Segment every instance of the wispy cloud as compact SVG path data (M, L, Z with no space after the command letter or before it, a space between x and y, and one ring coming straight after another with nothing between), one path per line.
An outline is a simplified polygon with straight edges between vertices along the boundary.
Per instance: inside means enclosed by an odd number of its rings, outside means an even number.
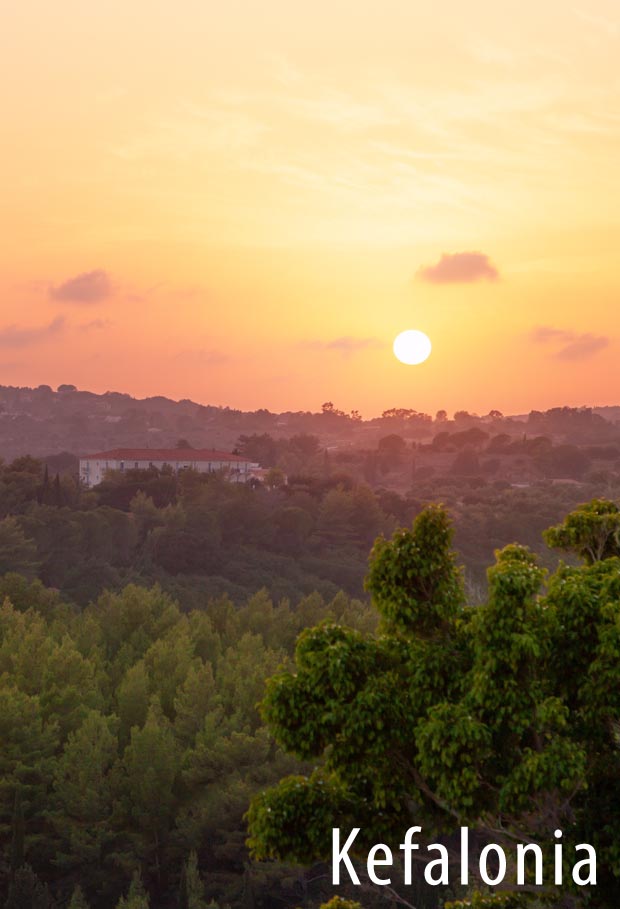
M571 341L576 337L573 332L551 326L536 326L530 333L530 339L537 343L546 343L550 341Z
M578 336L559 351L556 355L559 359L568 360L580 360L589 358L598 353L609 345L610 339L605 336L596 336L590 333L586 333Z
M315 340L303 341L300 345L303 349L312 350L334 352L347 356L366 350L383 348L384 344L379 339L373 338L357 338L350 336L343 336L330 340Z
M59 316L46 325L26 328L15 325L10 325L0 330L0 347L10 349L22 348L47 339L61 333L65 327L65 322L63 318Z
M610 337L588 333L576 333L570 330L562 329L551 326L537 326L530 334L530 339L536 343L546 344L550 343L562 345L553 354L557 359L575 361L587 359L595 355L607 347L610 342Z
M498 279L499 272L487 255L480 252L463 252L451 254L447 253L442 254L439 260L435 265L423 266L418 272L418 277L426 282L438 284L453 283L471 283L483 280L494 281Z
M79 274L56 286L52 286L49 291L50 298L56 301L83 304L91 304L101 302L111 296L113 290L111 279L107 272L101 269L97 269Z

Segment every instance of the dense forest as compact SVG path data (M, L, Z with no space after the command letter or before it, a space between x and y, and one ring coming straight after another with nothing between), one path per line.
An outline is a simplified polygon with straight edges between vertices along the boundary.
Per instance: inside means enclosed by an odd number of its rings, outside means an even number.
M456 547L465 566L469 594L476 599L484 594L486 568L495 549L519 539L541 554L549 568L558 560L542 544L541 532L578 503L599 494L620 495L620 478L592 476L580 483L557 484L543 479L524 487L498 480L450 475L418 480L405 494L380 486L373 488L352 472L328 468L285 477L275 467L262 485L230 484L222 476L151 471L130 471L110 477L94 490L81 489L71 474L54 473L47 464L26 456L0 466L0 573L13 570L59 590L65 599L84 607L104 589L119 590L128 583L159 584L186 609L200 607L204 600L226 594L236 604L265 587L277 602L283 597L296 600L317 590L327 601L341 591L362 599L367 554L376 535L389 534L398 526L407 526L426 503L439 500L449 507L456 524Z
M379 620L364 585L372 542L412 523L429 502L444 502L454 521L457 558L464 566L464 588L470 605L487 601L486 571L495 550L519 540L538 554L542 566L555 570L559 555L544 544L541 533L582 502L599 495L620 498L618 429L594 413L569 410L530 417L531 436L496 414L486 426L440 419L425 439L409 435L411 416L387 413L367 447L335 446L314 433L240 432L233 446L268 468L264 483L232 484L223 475L151 470L112 473L94 490L76 483L77 457L68 452L36 458L24 454L0 464L0 895L7 907L125 909L219 906L270 907L316 906L331 893L325 866L318 862L310 870L280 863L249 861L244 816L253 797L289 774L311 772L316 763L291 756L275 744L258 711L266 680L283 667L292 669L297 635L325 619L373 636ZM425 893L416 902L432 909L438 896ZM319 418L342 423L344 416L328 410Z
M33 879L14 876L26 861L65 906L78 882L93 907L112 907L127 888L136 868L153 896L152 906L176 906L184 868L196 852L207 897L222 905L247 905L269 894L275 904L302 898L303 875L280 867L247 865L243 816L253 793L300 765L277 749L261 722L256 708L266 678L289 660L300 629L325 617L370 631L374 619L366 606L341 594L328 604L317 593L291 605L284 601L275 606L264 592L235 608L225 597L205 604L205 609L184 612L160 589L128 585L120 594L104 593L83 611L65 602L57 591L9 572L0 580L0 731L2 743L0 778L0 885L6 894L12 885L27 891ZM48 906L22 895L8 906Z

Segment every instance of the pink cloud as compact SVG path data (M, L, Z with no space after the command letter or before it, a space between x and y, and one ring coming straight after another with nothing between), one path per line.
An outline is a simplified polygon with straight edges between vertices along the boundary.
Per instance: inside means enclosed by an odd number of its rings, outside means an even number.
M436 284L457 283L471 283L482 280L495 281L499 278L499 272L487 255L480 252L463 252L454 254L443 253L436 264L422 267L418 272L418 277L427 282Z

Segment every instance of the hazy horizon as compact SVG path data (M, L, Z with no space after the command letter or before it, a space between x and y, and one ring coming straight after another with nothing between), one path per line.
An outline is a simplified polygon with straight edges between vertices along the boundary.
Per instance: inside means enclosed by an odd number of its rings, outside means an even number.
M250 413L260 410L265 410L273 414L288 413L321 413L322 404L328 402L315 403L307 408L293 406L280 410L270 407L265 404L255 407L237 407L225 401L200 400L190 397L174 398L164 392L155 392L151 394L137 395L120 388L107 388L102 391L89 387L75 386L75 391L98 395L124 395L138 401L144 401L153 398L165 398L174 403L185 401L201 406L235 410ZM564 401L558 401L543 408L534 406L527 409L502 412L502 417L509 418L526 417L532 411L547 411L555 408L588 409L595 410L609 408L620 407L620 394L617 399L605 404L586 402L573 403ZM376 412L366 412L358 406L343 412L348 416L351 411L357 411L364 422L380 418L392 406L388 402ZM489 411L477 411L464 405L455 407L454 410L440 408L436 410L446 410L448 420L452 420L455 412L461 411L469 413L472 417L483 418L488 415ZM5 383L0 383L0 387L12 387L32 391L41 386L48 387L54 392L58 392L58 387L54 387L48 382L43 382L38 385L9 386ZM338 400L331 402L337 410L341 410ZM433 411L429 415L434 418L438 411ZM418 413L429 413L421 409ZM414 406L410 410L418 410Z

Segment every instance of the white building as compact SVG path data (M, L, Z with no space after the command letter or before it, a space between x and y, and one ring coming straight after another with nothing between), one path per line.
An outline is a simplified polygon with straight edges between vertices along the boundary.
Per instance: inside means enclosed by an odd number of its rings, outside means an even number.
M238 455L211 450L189 449L124 449L120 448L80 457L79 473L81 482L88 487L96 486L103 480L107 471L129 471L127 470L170 467L176 473L185 469L191 469L204 473L223 471L231 482L246 482L260 469L258 464Z

